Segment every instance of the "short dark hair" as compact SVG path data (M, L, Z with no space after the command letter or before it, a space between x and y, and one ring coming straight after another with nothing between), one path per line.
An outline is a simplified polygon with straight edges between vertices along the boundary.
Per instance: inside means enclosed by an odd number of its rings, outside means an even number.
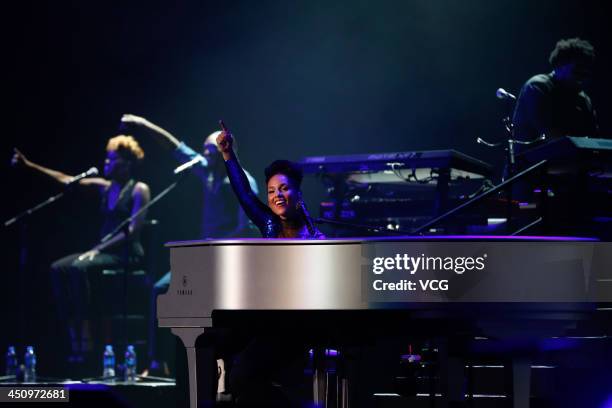
M294 162L286 160L276 160L267 167L265 169L265 179L267 184L272 177L277 174L283 174L293 183L296 188L300 188L303 177L303 173L300 165Z
M557 42L555 48L551 53L549 59L549 63L555 68L574 62L585 62L593 65L595 58L595 53L594 48L588 41L577 38L571 38L569 39L562 39Z

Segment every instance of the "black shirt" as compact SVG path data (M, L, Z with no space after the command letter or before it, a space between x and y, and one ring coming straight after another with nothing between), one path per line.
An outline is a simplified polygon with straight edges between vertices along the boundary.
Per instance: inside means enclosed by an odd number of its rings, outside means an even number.
M529 79L522 88L516 104L513 119L515 138L521 140L531 140L543 134L549 139L561 136L597 136L598 130L596 115L590 99L586 93L567 86L555 79L552 74L537 75Z
M130 179L122 188L115 204L112 208L109 208L108 199L110 188L106 188L103 192L101 204L101 211L103 215L103 222L100 235L102 239L112 232L126 219L132 215L133 201L133 192L136 184L136 180ZM143 252L139 232L129 237L131 255L142 256ZM104 250L104 252L122 255L125 247L123 243Z

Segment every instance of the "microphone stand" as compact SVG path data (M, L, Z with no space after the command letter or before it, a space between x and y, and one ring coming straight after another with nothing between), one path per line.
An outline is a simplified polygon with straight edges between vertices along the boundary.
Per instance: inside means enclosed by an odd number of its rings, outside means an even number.
M484 145L488 147L495 148L499 147L505 144L506 160L506 170L502 176L502 185L506 181L513 178L516 173L516 152L515 145L530 145L539 141L545 140L545 134L529 141L522 141L513 138L514 134L514 124L512 123L511 114L514 109L516 98L510 94L511 98L507 100L512 102L507 114L502 118L502 122L507 138L505 142L491 143L479 137L476 139L476 143ZM512 183L507 183L505 188L506 200L506 222L507 230L511 231L512 213Z
M172 183L140 209L134 214L123 220L116 228L101 239L100 244L104 243L108 241L114 237L119 233L127 226L129 227L130 223L139 216L160 200L177 186L182 179L182 177Z
M130 265L129 259L130 251L130 232L129 228L132 222L169 193L181 182L187 172L182 172L177 180L172 183L135 213L125 219L112 231L101 239L100 244L107 242L122 232L124 233L124 244L122 260L123 266L123 282L122 339L122 344L127 350L128 342L128 323L127 319L128 313L128 273ZM80 381L85 383L100 380L105 381L118 379L122 378L118 375L110 377L99 377L85 378ZM161 377L144 377L136 374L137 379L144 380L173 382L173 380Z
M52 203L56 202L66 194L64 192L60 192L60 193L49 198L38 204L22 212L10 219L4 222L4 226L8 227L18 222L24 218L32 215L38 211Z
M38 211L51 204L57 201L65 195L65 191L63 191L58 194L54 195L34 206L22 212L10 219L4 222L4 226L8 227L18 222L24 218L32 215ZM97 168L92 168L87 172L85 172L78 176L72 178L71 181L64 185L65 189L69 188L76 182L88 176L91 171L96 171L92 175L98 174Z
M18 290L18 299L23 299L25 295L24 289L27 270L28 258L28 243L27 230L28 226L27 219L38 211L59 200L66 194L62 191L9 219L4 222L4 227L9 227L15 224L19 224L19 254L18 271L19 275ZM19 344L24 343L25 327L25 312L23 302L18 302L18 338Z
M545 140L545 135L542 135L530 141L525 141L517 140L512 138L513 132L513 126L508 115L503 119L503 121L505 128L508 133L508 137L505 148L506 154L506 171L502 178L502 183L514 177L516 173L516 152L515 145L523 145L527 146L537 142ZM512 218L512 184L508 183L505 188L506 200L506 221L507 229L510 230ZM490 143L479 137L476 142L485 146L495 148L503 145L503 142L494 143Z

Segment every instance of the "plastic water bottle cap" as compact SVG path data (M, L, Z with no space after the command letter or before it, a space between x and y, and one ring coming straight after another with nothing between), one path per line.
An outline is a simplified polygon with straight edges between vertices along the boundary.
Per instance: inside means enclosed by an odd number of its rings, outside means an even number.
M8 348L8 352L12 354L15 353L15 347L13 346L9 346Z
M105 348L106 351L111 352L113 351L113 349L112 345L106 345Z
M30 353L32 352L33 354L34 349L33 351L33 346L27 346L26 350L29 354Z
M135 351L134 350L134 346L132 345L128 345L127 350L131 352Z

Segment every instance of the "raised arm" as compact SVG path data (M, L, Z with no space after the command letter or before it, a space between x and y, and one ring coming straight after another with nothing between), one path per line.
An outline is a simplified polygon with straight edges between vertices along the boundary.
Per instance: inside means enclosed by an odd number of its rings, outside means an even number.
M276 217L272 212L257 196L250 187L250 183L233 150L233 136L228 132L224 130L217 138L218 148L222 155L224 160L229 180L243 210L258 228L265 237L277 236L279 231L274 231L279 225L274 222Z
M14 148L14 154L12 160L12 165L28 169L49 177L61 184L66 185L70 183L73 179L75 177L59 171L48 168L28 160L26 156L16 148ZM104 188L111 184L109 181L102 178L84 178L78 181L78 185L88 186L92 185L97 187Z
M121 123L126 123L138 125L146 128L152 131L152 134L156 141L163 147L167 149L174 149L178 148L181 143L176 137L166 130L143 117L138 116L130 114L124 114L121 119Z
M200 162L190 170L203 179L208 176L208 161L202 155L197 153L191 148L179 140L169 132L144 118L134 115L128 114L124 114L121 120L124 123L136 124L144 127L150 130L155 140L164 148L168 150L172 150L174 158L180 163L184 163L196 158L200 158Z

